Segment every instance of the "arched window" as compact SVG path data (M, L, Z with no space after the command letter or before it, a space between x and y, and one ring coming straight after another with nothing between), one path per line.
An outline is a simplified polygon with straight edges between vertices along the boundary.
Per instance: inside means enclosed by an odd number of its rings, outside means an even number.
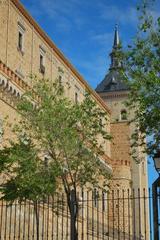
M127 112L124 108L122 111L121 109L121 120L127 120Z

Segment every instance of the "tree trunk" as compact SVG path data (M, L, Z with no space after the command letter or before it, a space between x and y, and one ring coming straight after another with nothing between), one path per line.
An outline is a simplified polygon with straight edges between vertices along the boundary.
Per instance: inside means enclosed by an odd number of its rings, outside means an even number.
M70 195L69 202L70 215L71 219L71 225L70 225L71 227L70 232L71 236L71 240L78 240L78 234L76 226L77 217L78 215L78 205L76 197L76 193L75 190L72 190Z

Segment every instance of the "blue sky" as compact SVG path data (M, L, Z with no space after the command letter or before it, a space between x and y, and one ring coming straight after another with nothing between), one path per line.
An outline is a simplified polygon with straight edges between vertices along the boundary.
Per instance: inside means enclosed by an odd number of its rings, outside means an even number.
M119 26L119 32L123 47L125 48L133 39L137 30L137 15L136 6L140 0L61 0L21 0L24 6L28 9L30 13L39 24L55 43L58 47L92 87L95 88L100 81L102 80L108 69L110 62L109 54L111 51L113 43L114 29L116 22ZM153 179L157 177L157 175L154 170L152 162L149 166L149 183L153 182ZM159 4L151 10L154 16L158 16L158 12L160 12L160 7ZM157 0L158 4L159 0Z

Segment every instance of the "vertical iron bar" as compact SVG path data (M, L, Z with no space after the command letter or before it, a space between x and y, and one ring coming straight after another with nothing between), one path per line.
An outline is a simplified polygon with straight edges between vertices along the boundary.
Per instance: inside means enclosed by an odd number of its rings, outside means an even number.
M105 205L103 204L105 204L104 200L105 202L105 196L103 190L102 193L102 240L104 240L104 217Z
M11 235L12 225L12 203L10 206L10 217L9 230L9 240L11 239Z
M112 190L112 209L113 213L112 211L113 221L113 240L114 238L114 190Z
M153 224L154 228L154 240L159 240L159 236L158 231L159 230L158 227L159 229L158 222L158 204L157 199L158 201L157 190L157 179L156 182L155 181L152 185L153 201L153 217L154 223L153 221L154 225Z
M52 231L51 229L52 233L51 238L53 240L53 234L54 230L53 232L54 228L54 194L52 197Z
M56 226L57 231L56 234L57 238L55 239L60 240L58 239L59 231L59 227L58 229L59 225L58 227L59 223L59 218L58 220L59 214L59 196L57 192L56 196L57 194L57 228Z
M68 240L69 236L69 213L68 202L67 204L67 221L66 226L67 224L66 231L66 239ZM67 201L67 200L66 199L66 201Z
M62 192L62 202L61 200L62 208L62 240L63 240L63 236L64 222L64 204L63 200L64 198L64 194Z
M23 240L25 240L25 234L26 224L25 219L26 221L26 200L25 198L24 205L24 215L23 228Z
M147 235L146 234L146 198L145 189L143 189L143 193L144 203L144 230L145 240L146 240Z
M149 187L149 214L150 228L150 240L152 240L152 218L151 205L152 207L151 202L151 197L152 199L151 194L151 190Z
M7 209L8 211L7 205L7 201L5 204L5 218L4 231L4 240L6 239L7 229Z
M48 240L49 234L49 209L50 211L49 207L50 209L50 204L49 200L50 200L48 195L47 200L47 227L46 225L47 231L47 240Z
M82 199L81 203L82 209L82 240L84 240L84 192L82 187L82 193L81 191Z
M77 230L76 228L75 233L77 231L76 235L77 233L78 235L79 230L79 226L78 215L77 217L76 222ZM79 191L75 197L75 202L76 204L76 200L79 199ZM74 204L74 207L77 208L77 206L78 205ZM75 239L77 240L76 236ZM75 209L75 211L76 211L76 210ZM77 235L77 237L78 237L78 236Z
M44 239L44 210L45 212L44 208L45 200L43 197L43 201L42 212L42 240Z
M125 217L125 193L123 188L122 193L122 198L123 204L122 202L123 206L123 239L125 240L125 226L126 222Z
M138 201L139 215L139 238L141 238L141 201L140 190L138 187Z
M28 216L28 240L30 240L30 218L31 220L30 215L31 205L30 207L31 203L29 199L28 205L29 203Z
M135 209L135 191L133 188L133 231L134 239L136 239L136 226L135 228L136 224L135 213L136 210Z
M118 210L117 208L118 212L118 240L120 239L120 221L119 208L119 190L117 190L117 206Z
M108 221L108 240L109 240L110 236L109 238L110 232L110 193L108 190L107 197L107 207Z
M21 224L21 210L22 204L21 206L21 201L20 199L19 208L19 224L18 229L19 227L18 234L18 239L20 239L20 234L21 230L20 232Z
M1 206L1 215L0 228L0 236L2 240L2 232L3 218L3 204L4 200L2 198L1 203L2 203Z
M94 193L92 189L92 240L94 240Z
M96 199L97 197L97 237L99 240L99 190L97 193Z
M32 235L32 239L34 240L34 236L35 222L35 215L34 202L33 205L32 212L33 216L32 217L33 221L33 225L32 232L33 230Z
M157 240L160 240L160 186L158 186L157 191L158 189L158 194L157 192L158 196L157 202L158 208L158 235L159 239Z
M14 221L14 240L16 239L16 213L17 213L16 209L17 205L15 200L15 208Z
M130 234L130 195L129 197L130 193L130 191L128 188L127 193L128 207L128 230L129 240L130 240L131 235Z
M87 240L89 240L89 193L87 190Z

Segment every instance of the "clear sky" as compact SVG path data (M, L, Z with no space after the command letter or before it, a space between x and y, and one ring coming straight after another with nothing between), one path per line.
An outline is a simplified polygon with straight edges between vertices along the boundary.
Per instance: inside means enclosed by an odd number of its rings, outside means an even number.
M75 67L90 85L95 88L100 81L102 80L108 69L110 62L109 54L111 51L113 43L114 29L116 22L119 26L119 34L124 48L131 42L135 35L137 27L137 14L136 7L140 0L20 0L29 11L34 18L55 43L58 47ZM153 164L149 164L150 171L149 178L149 182L152 183L153 179L157 177L157 175L154 171ZM153 10L152 8L152 13L154 16L158 16L160 9L159 3ZM158 4L159 0L157 0Z

